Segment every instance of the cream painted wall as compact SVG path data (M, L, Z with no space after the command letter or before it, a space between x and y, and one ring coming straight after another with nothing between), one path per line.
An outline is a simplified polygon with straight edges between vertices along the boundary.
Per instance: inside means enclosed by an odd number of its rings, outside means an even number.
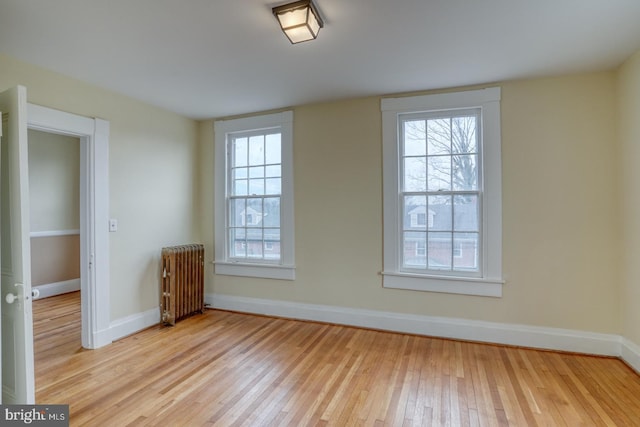
M31 231L49 231L72 230L80 228L79 215L79 206L80 142L78 138L41 132L29 129L28 134L29 157L30 221Z
M101 118L110 121L110 216L119 220L119 231L110 235L110 273L111 317L114 320L158 307L159 269L160 251L163 246L196 241L199 233L194 206L197 172L197 123L173 113L153 107L127 97L0 55L0 90L21 84L27 87L29 102L86 116Z
M80 279L80 242L79 235L52 236L31 238L31 274L32 286L37 286L47 284L51 284L76 279Z
M607 333L620 333L618 288L619 252L616 161L615 72L605 72L545 79L508 82L502 84L504 274L507 281L502 299L386 289L381 287L382 251L382 178L380 97L294 107L294 144L296 243L296 280L292 282L208 275L207 292L221 294L408 313L573 329ZM209 255L212 260L213 152L212 121L199 124L201 129L203 224Z
M617 183L617 139L615 109L615 73L607 72L504 84L502 111L503 141L503 260L506 279L505 302L511 306L506 321L607 333L620 333L619 309L619 219Z
M638 164L640 157L640 50L625 62L618 72L618 109L621 149L621 186L622 224L624 228L622 258L624 262L621 297L623 322L623 335L640 346L640 189L640 168Z

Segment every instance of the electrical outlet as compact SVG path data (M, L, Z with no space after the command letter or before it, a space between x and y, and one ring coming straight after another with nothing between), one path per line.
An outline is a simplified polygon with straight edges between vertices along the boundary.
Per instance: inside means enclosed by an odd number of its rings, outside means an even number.
M116 219L110 219L109 222L109 231L112 232L116 232L118 229L118 220Z

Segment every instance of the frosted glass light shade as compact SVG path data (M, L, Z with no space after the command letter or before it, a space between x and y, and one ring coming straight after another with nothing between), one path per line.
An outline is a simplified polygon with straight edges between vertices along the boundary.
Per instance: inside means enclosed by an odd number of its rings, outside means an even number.
M277 18L282 30L293 45L298 43L315 39L323 25L322 19L320 17L317 10L311 0L303 0L272 8L273 13Z

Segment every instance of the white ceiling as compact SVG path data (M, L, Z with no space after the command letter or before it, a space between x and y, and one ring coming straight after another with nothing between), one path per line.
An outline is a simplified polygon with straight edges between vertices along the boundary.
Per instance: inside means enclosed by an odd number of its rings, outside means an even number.
M317 40L292 46L278 27L270 8L288 1L259 0L0 0L0 52L193 118L211 118L336 99L476 84L523 78L610 69L619 65L640 47L640 0L315 0L326 23Z

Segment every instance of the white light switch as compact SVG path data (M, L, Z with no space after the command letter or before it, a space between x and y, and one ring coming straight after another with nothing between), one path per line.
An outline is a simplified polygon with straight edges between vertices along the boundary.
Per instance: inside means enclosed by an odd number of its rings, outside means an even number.
M112 232L116 232L118 229L118 220L116 219L110 219L109 222L109 231Z

